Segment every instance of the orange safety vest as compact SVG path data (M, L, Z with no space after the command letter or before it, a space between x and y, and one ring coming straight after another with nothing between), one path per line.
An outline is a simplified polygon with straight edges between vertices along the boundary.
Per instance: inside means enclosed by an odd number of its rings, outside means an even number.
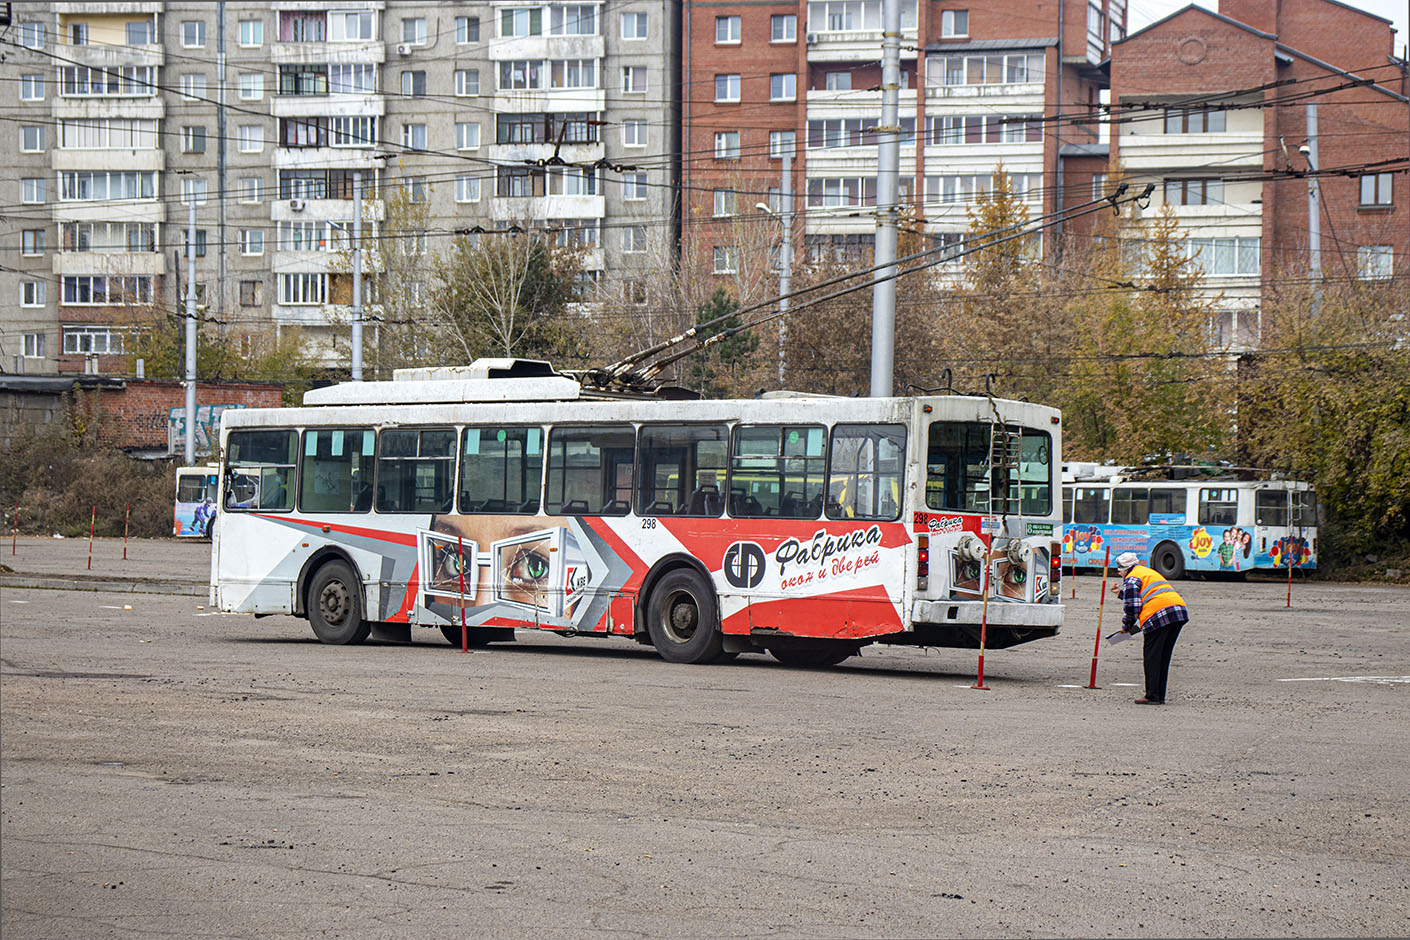
M1156 571L1141 565L1136 565L1125 576L1139 578L1141 583L1141 607L1139 619L1143 627L1147 620L1161 610L1173 606L1187 606L1179 593Z

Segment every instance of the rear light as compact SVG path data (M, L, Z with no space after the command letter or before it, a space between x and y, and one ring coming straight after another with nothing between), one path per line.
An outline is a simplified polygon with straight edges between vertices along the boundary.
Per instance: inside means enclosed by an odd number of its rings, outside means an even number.
M917 542L918 546L917 561L917 581L920 588L926 587L929 571L929 542L928 535L919 535Z
M1061 543L1053 542L1050 547L1051 567L1050 579L1052 586L1053 593L1056 594L1062 577L1062 566Z

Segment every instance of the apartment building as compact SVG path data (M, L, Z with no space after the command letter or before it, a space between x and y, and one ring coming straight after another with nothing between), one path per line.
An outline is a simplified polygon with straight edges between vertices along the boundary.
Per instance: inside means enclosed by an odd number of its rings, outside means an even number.
M1316 271L1328 279L1384 279L1405 271L1410 229L1405 163L1410 106L1406 98L1404 63L1393 55L1393 32L1388 21L1332 0L1279 3L1269 0L1221 0L1219 13L1190 6L1113 45L1110 66L1114 111L1135 119L1119 124L1112 134L1112 155L1137 182L1157 184L1151 210L1173 205L1188 236L1187 249L1205 271L1207 289L1220 297L1215 339L1236 351L1259 346L1260 306L1274 278L1303 278ZM1328 173L1310 180L1299 175L1310 169Z
M660 266L660 249L674 245L679 142L677 5L662 0L581 3L366 0L228 3L164 2L14 3L3 73L21 92L3 111L13 126L0 151L16 172L0 183L0 200L15 223L0 251L0 368L29 372L118 371L133 314L150 307L181 309L186 285L188 213L195 204L195 281L205 329L300 326L329 364L346 362L352 286L348 259L360 185L366 245L380 244L391 186L425 206L425 229L410 240L416 244L442 243L456 232L497 231L513 225L553 227L561 241L585 246L588 289L634 294Z
M684 184L686 250L696 252L703 266L719 278L733 277L746 259L739 243L763 225L777 225L754 206L761 201L777 210L785 154L791 164L795 239L809 257L856 264L869 257L876 233L876 133L881 107L882 0L801 0L744 4L687 2L685 16L682 180ZM1091 199L1092 177L1107 167L1107 143L1098 118L1110 43L1126 36L1125 0L1038 4L1024 0L978 3L955 0L902 0L900 201L912 204L932 242L959 246L967 227L966 206L991 186L994 167L1002 162L1035 216Z

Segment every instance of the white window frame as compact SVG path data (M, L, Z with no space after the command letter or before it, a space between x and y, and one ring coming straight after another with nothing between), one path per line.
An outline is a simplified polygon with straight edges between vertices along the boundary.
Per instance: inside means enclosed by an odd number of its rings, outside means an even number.
M463 175L456 178L455 203L477 203L481 201L483 189L482 180L475 176Z
M647 68L643 65L629 65L621 67L622 81L622 94L646 94L649 86ZM640 87L636 87L636 82L639 78Z
M409 69L401 71L401 93L403 97L423 97L427 94L428 82L427 70L419 69ZM421 91L417 93L417 78L419 74Z
M721 131L714 134L714 158L718 160L739 160L741 152L740 148L741 144L740 131Z
M43 153L46 148L46 139L45 126L20 126L20 153ZM33 136L35 142L35 146L30 146L26 139Z
M195 177L187 176L182 178L180 201L182 205L190 205L194 198L196 206L205 205L209 194L208 181L203 177Z
M730 275L738 273L738 259L737 246L730 245L724 246L717 245L713 247L712 260L712 273L719 275Z
M204 73L187 73L180 76L180 92L186 100L205 100L208 87L207 78Z
M42 256L45 252L47 246L46 229L41 228L37 229L22 229L21 255L28 257Z
M246 19L238 20L238 46L245 48L251 48L263 46L263 19Z
M648 39L648 14L644 12L627 12L621 14L621 23L620 36L623 41L636 41ZM632 24L631 29L628 28L628 23Z
M781 159L786 155L796 154L796 130L775 130L769 132L769 159Z
M844 71L831 71L825 73L825 90L832 91L848 91L852 90L852 73L849 69Z
M241 100L262 100L264 95L263 74L258 72L246 72L239 75L239 96Z
M729 74L715 74L715 103L738 103L740 99L741 76L736 73Z
M264 149L264 126L259 124L251 124L238 126L238 153L261 153Z
M770 101L779 102L796 101L797 95L796 84L797 74L792 72L772 73L770 77ZM783 85L782 94L776 94L776 85Z
M481 142L481 125L477 122L456 122L456 149L461 151L479 149Z
M22 204L45 204L47 197L47 177L26 177L21 179L22 185Z
M259 256L264 254L264 232L260 229L242 229L240 233L240 247L242 256Z
M43 50L45 41L45 24L41 22L22 22L17 24L17 29L19 44L25 48L36 50Z
M236 190L238 203L245 204L259 204L263 202L263 179L259 177L242 177L237 180ZM255 183L252 188L246 184L251 181ZM253 193L253 198L248 197Z
M180 32L182 48L204 48L206 44L206 24L204 20L184 20L181 24ZM193 42L190 37L192 33L196 34Z
M647 252L647 228L645 224L635 223L622 227L621 250L623 254L637 254Z
M20 75L20 101L43 101L45 97L45 75L37 73Z
M180 128L181 139L181 153L202 153L206 152L207 137L205 125L187 125Z
M1357 277L1362 280L1382 280L1391 278L1394 273L1394 250L1392 245L1386 244L1357 246Z
M454 72L455 88L453 93L457 96L478 96L480 87L479 69L459 69ZM473 90L472 90L471 76L473 76Z
M1359 201L1359 208L1369 208L1390 207L1394 205L1394 186L1392 173L1372 173L1361 175L1358 181ZM1366 198L1369 187L1371 198Z
M969 10L965 10L945 10L941 12L941 37L946 38L969 37Z
M45 359L46 333L42 331L35 332L26 332L22 334L22 357L28 359Z
M44 307L46 303L46 283L41 280L27 280L21 282L21 293L20 306L26 308Z
M728 218L736 214L737 210L738 194L734 189L714 189L712 196L712 218Z
M329 10L327 34L329 42L367 42L375 40L377 36L376 12L371 10L344 10ZM357 28L354 34L349 35L347 27L350 22L355 23Z
M721 15L715 17L715 45L739 45L742 40L742 18L738 15Z
M623 147L647 147L649 138L649 125L645 119L624 119L622 125Z
M293 306L315 306L327 303L329 283L329 276L325 273L283 273L279 274L277 301L280 305Z
M123 332L108 327L83 324L63 325L62 332L62 347L64 355L121 355L124 351ZM98 344L92 340L102 336L102 349L96 348ZM86 344L79 342L80 337L89 337L90 341ZM68 342L72 338L74 343Z
M402 128L401 140L403 149L423 151L427 149L427 125L423 123L403 123ZM415 144L419 131L420 145Z
M648 176L647 171L625 171L622 176L623 201L645 201L648 197Z
M797 43L797 14L772 14L770 21L770 42L782 44Z
M427 23L425 17L403 17L401 21L402 29L401 43L422 46L427 45Z
M456 44L465 45L479 42L480 22L479 17L462 16L455 19L456 39ZM473 20L474 24L474 39L470 38L470 24Z

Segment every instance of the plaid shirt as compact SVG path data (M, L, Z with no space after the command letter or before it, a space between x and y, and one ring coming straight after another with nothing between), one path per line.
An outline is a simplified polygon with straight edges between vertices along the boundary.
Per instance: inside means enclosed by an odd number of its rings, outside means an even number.
M1137 632L1135 628L1139 622L1141 608L1142 581L1136 577L1128 577L1123 580L1119 595L1123 603L1123 631L1130 633ZM1140 627L1140 632L1147 632L1177 623L1186 623L1189 619L1189 611L1184 605L1173 605L1159 610L1147 619Z

